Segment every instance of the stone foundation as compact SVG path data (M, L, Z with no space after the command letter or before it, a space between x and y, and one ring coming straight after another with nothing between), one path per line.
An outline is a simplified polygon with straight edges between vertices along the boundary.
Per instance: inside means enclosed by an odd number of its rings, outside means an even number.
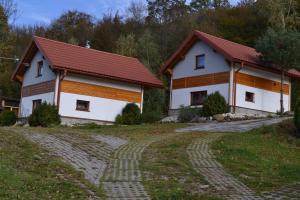
M114 123L115 122L110 122L97 120L83 119L67 117L61 117L61 125L72 126L72 125L81 124L85 124L94 123L100 125L113 125Z

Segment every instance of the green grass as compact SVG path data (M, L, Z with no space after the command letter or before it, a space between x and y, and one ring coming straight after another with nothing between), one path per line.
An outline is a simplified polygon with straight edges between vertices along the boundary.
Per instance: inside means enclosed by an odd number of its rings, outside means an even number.
M260 129L243 134L230 134L223 137L212 145L218 160L223 164L225 168L247 185L259 192L264 191L269 191L273 189L300 181L300 139L295 137L294 138L292 121L286 121L280 124L261 128Z
M72 180L75 179L81 179L81 176L59 160L50 156L33 143L29 142L19 135L15 133L5 131L0 129L0 199L87 199L88 196L86 191L77 186Z
M143 159L140 168L143 172L145 177L144 184L149 193L154 200L180 199L189 200L205 200L214 200L221 199L208 194L200 196L198 192L200 183L207 184L201 176L192 167L187 155L186 150L187 146L196 138L201 137L201 134L186 134L184 135L176 136L170 139L155 143L148 147L143 155Z

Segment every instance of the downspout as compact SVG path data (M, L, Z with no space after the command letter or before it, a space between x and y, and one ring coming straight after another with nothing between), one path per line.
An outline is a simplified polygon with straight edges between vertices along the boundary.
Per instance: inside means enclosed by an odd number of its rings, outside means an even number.
M144 94L144 86L141 86L141 98L140 107L141 115L143 112L143 108Z
M234 72L234 100L233 98L234 102L233 112L235 113L236 111L236 94L237 82L237 78L236 77L238 72L244 67L244 63L242 61L241 63L241 67L235 71Z
M67 70L64 70L62 75L60 71L59 77L60 75L59 80L58 92L57 99L57 106L58 112L60 107L60 102L61 88L61 83L67 74Z

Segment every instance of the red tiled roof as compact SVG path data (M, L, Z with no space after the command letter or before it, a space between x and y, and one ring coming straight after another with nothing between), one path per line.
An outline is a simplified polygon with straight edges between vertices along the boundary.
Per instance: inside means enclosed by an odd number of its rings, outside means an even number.
M147 86L158 87L162 87L162 82L151 73L138 59L105 52L86 48L60 42L40 37L33 37L33 41L23 59L23 60L27 58L27 62L30 62L29 56L25 56L31 51L39 49L47 59L53 69L64 70L77 73L112 79L139 84ZM18 69L17 69L14 78L23 71ZM34 53L31 53L31 59L32 57ZM18 67L18 68L22 67L22 64Z
M201 40L209 45L214 49L225 56L229 61L234 62L240 63L242 62L247 65L255 67L260 67L263 69L271 69L264 65L261 61L259 57L260 54L253 48L233 42L199 31L193 31L174 54L171 57L166 63L162 69L163 72L166 72L167 69L174 67L174 66L188 50L197 40ZM294 69L288 71L287 75L294 77L300 77L300 72ZM276 68L272 70L277 70Z

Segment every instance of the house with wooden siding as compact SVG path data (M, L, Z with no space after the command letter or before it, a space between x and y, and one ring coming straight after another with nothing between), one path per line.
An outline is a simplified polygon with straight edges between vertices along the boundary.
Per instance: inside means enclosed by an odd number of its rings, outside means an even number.
M16 115L19 111L19 101L20 103L19 99L9 97L1 96L0 94L0 113L4 111L11 111L16 113Z
M182 106L201 106L207 95L218 91L226 100L231 109L231 112L250 113L274 113L280 110L280 104L281 78L279 70L270 66L266 66L260 61L259 56L255 49L198 31L193 31L185 40L178 49L169 59L163 67L162 72L170 77L170 114L174 114ZM300 77L300 73L295 70L288 70L285 74L283 89L284 97L284 111L290 111L291 107L291 79Z
M43 101L57 106L63 123L69 124L86 122L107 123L113 123L116 117L121 111L127 103L136 103L142 110L143 102L143 93L145 89L156 87L162 87L161 81L154 76L138 59L105 52L64 43L39 37L34 37L25 53L13 76L13 80L17 81L22 85L19 118L27 118Z

